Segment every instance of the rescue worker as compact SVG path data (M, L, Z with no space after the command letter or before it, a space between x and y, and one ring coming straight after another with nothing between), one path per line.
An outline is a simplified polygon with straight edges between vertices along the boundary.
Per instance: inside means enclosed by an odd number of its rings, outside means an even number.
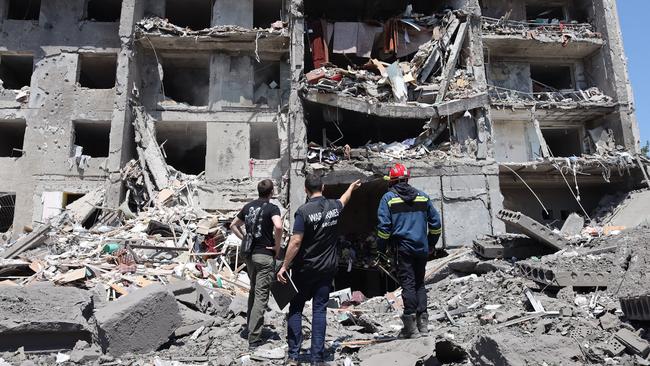
M396 257L397 276L402 288L402 297L404 304L404 312L401 318L404 326L400 334L400 338L411 338L417 335L418 331L422 336L428 334L427 296L424 282L425 270L429 255L433 253L436 244L442 232L440 216L428 195L407 184L411 174L403 164L396 164L389 170L389 190L381 199L378 210L378 224L377 231L379 251L385 251L388 244L394 246Z
M343 210L350 200L353 192L362 185L358 180L351 184L343 195L338 199L328 199L323 196L323 184L320 176L309 174L305 180L305 191L309 197L307 202L296 210L293 230L282 267L277 274L277 280L282 283L287 283L286 272L291 268L293 281L298 291L297 295L291 300L287 320L288 355L286 365L297 365L302 343L302 314L305 303L312 299L311 350L311 365L324 365L327 306L332 283L338 267L338 223Z

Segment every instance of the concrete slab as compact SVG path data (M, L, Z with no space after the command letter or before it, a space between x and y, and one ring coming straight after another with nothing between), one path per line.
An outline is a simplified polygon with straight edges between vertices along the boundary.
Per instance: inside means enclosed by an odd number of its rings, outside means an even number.
M96 314L99 331L99 342L104 352L117 356L127 353L139 354L156 350L165 343L181 323L181 317L177 303L172 293L160 285L154 284L131 293L123 297L99 310Z
M624 226L627 228L632 228L644 224L650 224L650 210L648 210L650 203L650 190L631 193L629 198L618 208L616 212L607 223L609 226Z
M585 225L585 221L583 217L575 213L571 213L567 219L564 223L561 229L561 234L566 237L570 237L575 236L580 234Z
M93 308L92 294L88 291L70 287L57 287L50 284L38 284L27 287L4 286L0 292L0 351L13 351L21 347L27 351L36 350L73 349L76 343L81 340L91 342L93 335L96 331L91 319Z

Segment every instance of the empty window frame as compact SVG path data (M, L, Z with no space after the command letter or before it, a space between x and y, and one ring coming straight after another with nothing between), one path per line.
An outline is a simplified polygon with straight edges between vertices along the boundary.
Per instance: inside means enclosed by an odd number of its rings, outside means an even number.
M255 28L270 28L271 24L278 20L282 20L283 13L282 12L282 0L254 0L253 17L253 24Z
M166 97L180 103L186 103L192 106L207 106L209 95L210 71L208 56L199 56L191 58L170 57L163 58L163 88Z
M109 156L110 136L111 125L109 121L73 121L73 127L74 145L82 147L82 154L95 158L104 158Z
M530 69L534 92L542 92L567 89L574 90L575 86L573 74L571 66L563 65L551 65L531 64Z
M205 122L158 122L156 125L156 135L158 143L161 145L166 158L167 163L177 170L184 173L197 175L205 171L207 147L207 126Z
M41 0L9 0L9 4L8 8L7 17L8 19L23 20L38 20L40 12L41 4Z
M113 54L105 54L101 55L93 54L79 54L78 81L82 87L93 89L110 89L115 88L117 67L117 55Z
M582 153L582 139L580 129L576 128L570 129L542 129L542 133L548 147L553 156L558 157L563 157L580 156Z
M182 27L186 27L195 30L199 30L211 27L212 12L214 0L166 0L165 17L173 24ZM235 0L227 0L230 1L237 1Z
M266 105L272 108L277 107L280 103L280 97L281 93L280 84L280 69L281 65L279 61L263 61L260 63L255 63L254 78L254 104Z
M254 123L250 125L250 157L254 159L263 160L277 159L280 158L280 143L277 124L273 123Z
M16 195L13 193L0 192L0 233L6 232L12 227L14 219Z
M4 89L19 90L26 86L30 86L33 72L33 55L0 55L0 78L2 81L2 85Z
M24 143L24 138L26 127L26 122L23 120L2 120L0 123L0 157L18 157L22 156L23 145Z
M566 9L561 6L557 6L531 5L526 5L526 16L529 21L536 21L542 23L550 23L551 20L566 21L567 17Z
M85 19L90 21L105 22L119 22L121 14L122 0L87 0L86 7Z

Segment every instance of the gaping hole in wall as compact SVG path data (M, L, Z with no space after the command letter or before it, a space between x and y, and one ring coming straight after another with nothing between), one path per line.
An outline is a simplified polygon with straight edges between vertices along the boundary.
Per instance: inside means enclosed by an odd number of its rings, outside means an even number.
M254 159L265 160L276 159L280 158L280 143L277 125L276 123L252 123L250 126L250 157Z
M11 229L13 225L15 210L15 205L16 197L15 193L10 193L0 192L0 233L4 233Z
M504 208L522 213L538 221L556 228L561 228L569 214L576 213L584 217L584 214L580 206L581 204L589 215L593 216L602 200L619 192L625 191L630 188L620 182L603 183L602 178L598 181L581 181L579 176L580 194L580 205L576 200L557 171L552 171L546 176L541 176L536 172L532 174L519 173L537 195L546 208L546 212L539 204L531 204L531 199L536 202L529 189L516 177L510 174L501 174L500 179L500 186L504 199ZM514 228L507 225L507 232L517 232Z
M331 107L325 107L310 103L305 103L305 118L307 126L307 137L309 142L314 142L322 146L340 146L349 145L353 148L364 147L371 143L386 143L401 142L408 139L417 137L422 133L426 120L385 118L363 113L359 113ZM446 132L438 139L448 141L450 135ZM325 135L327 143L322 140Z
M110 121L74 121L73 123L74 145L82 147L82 151L83 155L87 155L94 158L104 158L109 156L110 136L111 125Z
M30 86L33 72L33 56L29 55L0 55L0 78L2 81L2 87L6 89L19 90L26 86Z
M79 76L78 81L82 88L83 87L93 89L110 89L115 87L117 68L117 55L113 54L105 54L101 55L81 53L83 54L79 54L79 65L78 69Z
M38 20L40 12L41 4L41 0L9 0L8 15L8 19L23 20Z
M339 270L335 280L335 290L350 288L354 291L361 291L367 297L384 295L386 292L395 290L398 286L394 281L378 268L370 265L377 256L376 234L377 216L378 205L383 195L388 189L387 183L380 178L363 184L355 193L355 197L346 207L339 221ZM324 194L327 198L339 198L345 191L349 184L330 184L326 183ZM379 263L390 272L390 266L385 260Z
M572 68L570 66L560 65L549 65L531 64L530 67L531 77L533 84L533 92L542 92L560 90L575 89L575 84L573 78Z
M182 27L187 27L193 30L199 30L211 27L211 23L214 0L166 0L165 16L172 24Z
M542 129L542 133L548 147L552 155L558 157L563 157L580 156L582 153L582 135L580 129L576 128L566 129Z
M2 120L0 123L0 157L19 157L24 153L22 152L26 127L26 122L23 120Z
M283 11L282 6L283 0L254 0L253 17L253 26L256 28L263 28L265 29L270 27L272 23L278 20L282 20L283 15Z
M266 105L272 108L276 108L280 103L281 96L280 81L280 61L263 61L260 63L255 63L254 70L254 103L258 105Z
M328 1L312 0L305 0L304 4L305 8L305 13L308 18L322 18L336 21L381 20L385 20L402 14L407 9L407 5L411 4L414 12L422 14L430 14L438 10L442 10L446 8L450 5L449 1L410 0L332 0Z
M556 21L556 22L569 20L567 18L567 13L565 8L561 6L555 6L547 5L549 6L539 5L526 5L526 16L527 20L532 21L537 21L541 23L546 23Z
M205 170L207 145L207 126L205 122L158 122L156 125L156 135L158 143L161 145L166 158L167 163L179 171L188 174L199 174Z
M122 4L122 0L88 0L86 10L86 20L101 22L118 22L120 19Z
M209 95L210 69L208 56L197 56L190 58L169 56L163 58L163 86L165 97L169 98L177 102L184 103L194 106L207 106Z

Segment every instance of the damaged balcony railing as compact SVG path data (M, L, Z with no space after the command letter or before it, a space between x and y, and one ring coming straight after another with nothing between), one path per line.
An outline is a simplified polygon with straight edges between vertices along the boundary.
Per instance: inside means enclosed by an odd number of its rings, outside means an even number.
M482 16L482 27L483 33L501 35L521 35L527 38L531 31L548 36L561 38L562 37L567 37L583 39L602 39L601 34L595 31L595 27L588 23L579 23L574 21L566 23L562 21L550 20L546 23L539 21L518 21L505 19L505 16L499 19Z
M614 103L613 98L606 95L596 87L594 87L584 90L560 90L543 92L531 93L500 87L492 85L488 85L488 91L490 100L505 103L521 102L526 103L550 102L553 103L577 103L584 102L610 104Z

